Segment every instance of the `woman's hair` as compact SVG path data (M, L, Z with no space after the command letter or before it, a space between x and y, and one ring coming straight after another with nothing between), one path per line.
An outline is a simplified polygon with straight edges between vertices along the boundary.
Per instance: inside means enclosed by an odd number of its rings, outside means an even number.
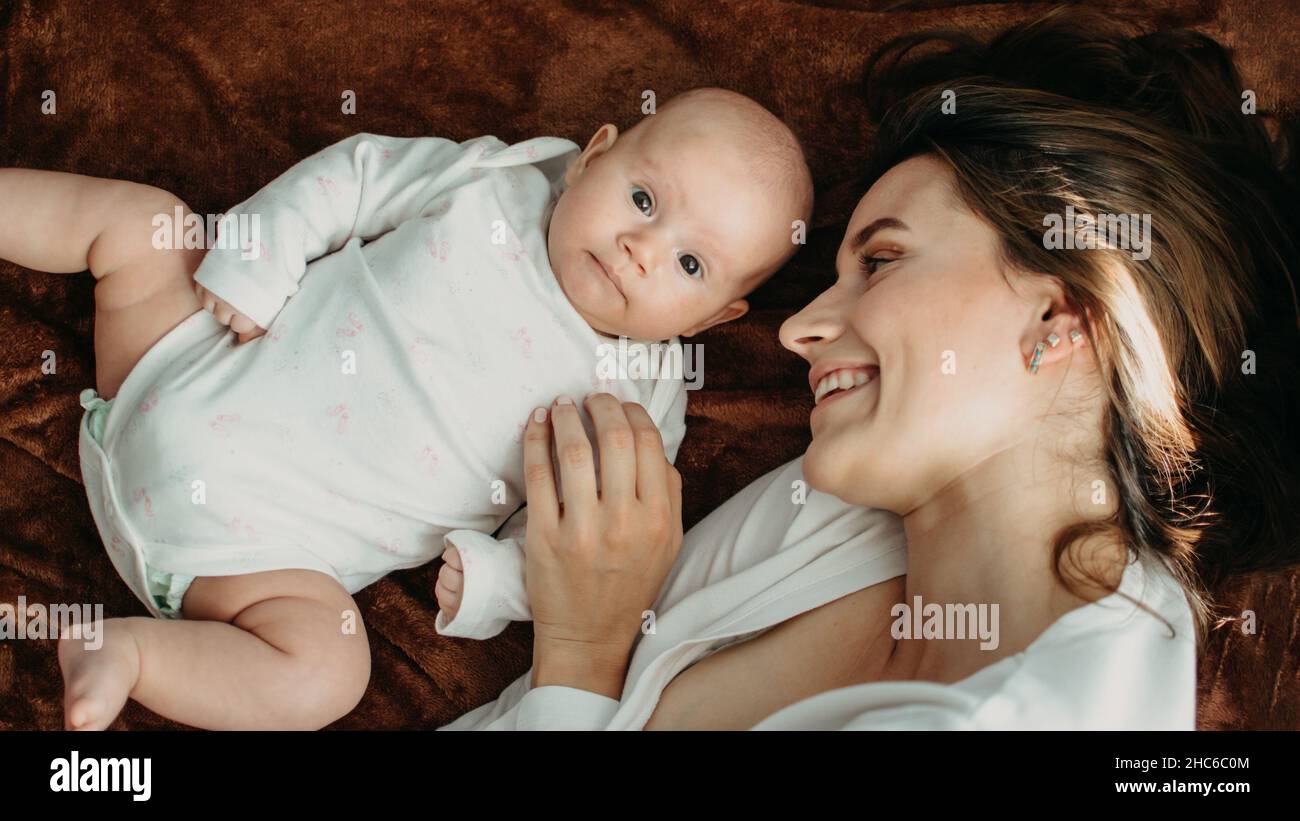
M1273 139L1226 50L1211 38L1186 30L1138 34L1109 18L1061 8L982 43L960 33L934 32L893 39L874 54L867 67L868 103L880 129L867 183L910 156L933 154L952 167L959 199L996 232L1009 269L1057 278L1071 307L1079 311L1109 398L1103 430L1104 459L1120 500L1114 516L1067 526L1055 536L1054 571L1063 584L1060 560L1073 544L1093 534L1115 533L1137 553L1163 562L1187 593L1199 636L1233 619L1216 615L1209 595L1229 573L1287 568L1300 562L1297 431L1300 427L1300 318L1293 275L1299 269L1296 182L1284 126ZM1045 248L1045 217L1059 214L1067 233L1076 229L1065 216L1070 206L1077 215L1151 215L1148 259L1135 259L1131 247L1064 252ZM1116 589L1088 574L1103 589Z

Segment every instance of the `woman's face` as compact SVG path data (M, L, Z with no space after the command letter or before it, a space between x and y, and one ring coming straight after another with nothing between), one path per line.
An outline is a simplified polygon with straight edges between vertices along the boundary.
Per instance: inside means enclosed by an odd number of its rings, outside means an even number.
M810 419L813 441L804 458L805 476L811 485L855 504L883 508L905 515L992 457L1018 443L1038 414L1041 396L1026 369L1027 354L1041 335L1042 314L1051 301L1040 283L1013 290L1003 276L996 233L958 202L950 169L937 158L923 155L896 165L871 188L857 206L836 258L837 282L781 327L781 344L809 360L814 391L823 375L844 368L851 378L839 378L838 385L864 384L820 398Z

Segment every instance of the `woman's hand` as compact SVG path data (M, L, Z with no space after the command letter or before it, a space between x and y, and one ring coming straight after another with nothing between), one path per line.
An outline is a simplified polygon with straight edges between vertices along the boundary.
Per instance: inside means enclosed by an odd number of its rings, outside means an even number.
M526 586L534 621L534 685L563 684L619 698L643 613L653 604L682 544L680 473L665 458L661 434L643 407L603 393L589 396L584 403L593 420L599 449L601 490L597 495L592 447L574 403L563 396L552 406L549 421L541 408L530 418L525 433L525 470L528 511L526 538ZM552 427L564 502L558 502L552 459Z

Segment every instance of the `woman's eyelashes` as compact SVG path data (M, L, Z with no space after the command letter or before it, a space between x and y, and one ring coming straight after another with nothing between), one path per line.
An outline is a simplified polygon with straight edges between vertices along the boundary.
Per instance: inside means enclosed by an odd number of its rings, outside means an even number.
M873 256L865 252L858 256L858 260L860 273L869 279L877 272L879 267L886 264L897 261L896 258Z

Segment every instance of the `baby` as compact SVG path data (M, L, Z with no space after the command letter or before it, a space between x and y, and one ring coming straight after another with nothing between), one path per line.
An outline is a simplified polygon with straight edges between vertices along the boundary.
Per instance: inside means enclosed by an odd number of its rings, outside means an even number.
M604 124L581 152L570 141L544 136L508 146L492 136L465 141L356 135L305 159L225 216L223 230L261 220L256 254L218 242L193 274L207 308L182 321L140 359L110 403L83 391L82 469L97 526L118 572L153 615L168 619L232 621L277 649L276 635L320 631L315 676L365 682L370 654L337 645L366 641L355 611L274 586L275 570L316 570L350 594L396 569L421 565L449 550L437 584L439 634L485 638L530 615L524 590L521 434L529 412L557 397L602 391L644 406L663 434L666 456L673 461L684 432L686 398L677 339L744 315L747 295L793 255L792 222L808 218L813 189L797 140L779 120L749 98L716 88L680 94L624 134ZM69 727L107 727L128 696L175 720L204 727L322 726L356 704L312 710L313 695L275 678L273 659L216 631L168 639L166 630L106 630L100 652L60 643ZM655 378L601 371L599 350L620 339L667 342ZM188 671L184 658L212 654L243 675L238 687ZM223 603L184 596L198 577L238 577ZM114 642L134 642L140 663L121 675L105 674ZM266 602L254 628L231 616ZM226 325L244 338L261 338L235 346Z

